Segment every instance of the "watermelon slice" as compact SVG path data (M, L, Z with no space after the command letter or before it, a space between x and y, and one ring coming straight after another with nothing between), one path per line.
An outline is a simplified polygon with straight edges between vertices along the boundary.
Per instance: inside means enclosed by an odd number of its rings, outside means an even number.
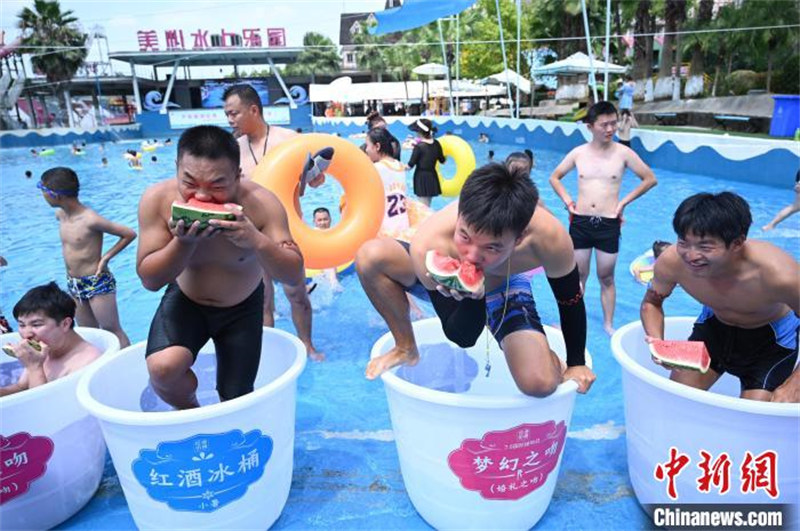
M2 346L2 350L8 355L17 358L14 348L11 344L7 344ZM42 348L39 342L33 339L29 339L27 342L33 349L40 352Z
M426 254L426 268L434 280L450 289L470 293L476 293L482 288L484 281L484 273L473 264L468 262L462 262L449 256L441 254L434 250L429 250Z
M662 363L667 365L685 369L694 370L704 374L708 371L711 362L709 354L705 344L701 341L691 341L659 340L657 339L649 344L651 354Z
M188 228L195 221L199 221L200 225L199 229L202 230L208 226L208 220L213 219L227 220L232 221L236 219L234 213L227 209L226 205L234 206L241 212L242 207L233 203L220 204L218 203L204 202L193 198L184 203L178 201L172 202L171 212L172 218L176 223L182 219Z

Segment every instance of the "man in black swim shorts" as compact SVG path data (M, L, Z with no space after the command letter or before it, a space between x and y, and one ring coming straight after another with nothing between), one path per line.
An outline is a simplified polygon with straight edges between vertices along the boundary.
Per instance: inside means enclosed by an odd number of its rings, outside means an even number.
M570 235L573 241L582 284L585 288L590 270L592 249L595 249L597 273L601 286L601 300L603 311L605 331L610 335L614 333L613 320L616 296L614 274L619 248L620 231L625 207L657 184L652 171L633 150L612 140L617 129L617 112L612 103L601 101L590 107L585 120L592 137L591 141L572 150L555 169L550 178L550 184L564 203L570 214ZM642 182L623 198L619 197L622 178L626 169L630 169ZM575 203L560 180L574 168L578 170L578 196Z
M474 345L487 324L503 351L511 373L520 391L530 396L549 396L563 380L576 380L581 393L587 392L596 377L585 362L586 316L572 244L565 229L547 210L536 208L539 193L526 171L516 166L510 170L502 164L489 164L474 171L465 182L458 201L435 213L417 229L410 246L389 238L379 238L365 243L357 252L356 265L361 283L372 303L385 320L395 340L395 348L369 362L365 375L370 379L399 364L415 364L419 358L410 318L405 291L429 299L441 322L444 335L451 341L464 348ZM529 278L522 274L539 266L543 267L558 305L567 351L567 369L563 370L560 362L550 349L533 300ZM435 282L426 272L425 256L429 249L473 264L485 274L485 288L475 293L458 292Z
M240 179L240 148L231 134L215 126L198 126L185 131L178 142L177 176L148 188L140 201L139 214L140 236L137 257L137 271L145 288L155 291L168 286L150 328L146 353L147 364L153 388L164 401L179 409L198 407L196 396L197 379L191 368L200 349L209 338L214 341L217 357L217 390L222 400L230 400L252 391L261 355L263 292L262 274L265 270L275 280L304 288L304 273L302 256L289 231L286 213L276 196L257 184ZM234 221L210 220L208 227L201 230L197 221L188 227L182 220L175 223L171 218L172 201L186 201L193 198L205 202L239 204L243 209L230 208Z

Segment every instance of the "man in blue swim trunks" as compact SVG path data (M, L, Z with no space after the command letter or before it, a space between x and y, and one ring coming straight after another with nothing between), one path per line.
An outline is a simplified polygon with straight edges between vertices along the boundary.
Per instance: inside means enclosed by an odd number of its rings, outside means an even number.
M648 338L663 338L664 328L663 302L678 285L704 306L689 339L705 343L711 358L711 366L707 373L672 368L671 379L699 389L708 390L725 371L739 378L742 398L778 402L800 402L800 372L797 368L800 301L800 264L788 254L770 243L746 238L752 219L749 206L743 198L731 192L717 194L701 193L685 199L679 206L673 218L673 227L678 236L677 244L668 247L655 262L654 276L641 305L641 318Z
M214 340L217 356L217 390L222 401L232 399L253 391L261 353L264 284L262 278L265 271L275 280L303 287L305 279L302 256L289 231L286 212L275 195L257 184L241 179L239 145L230 133L215 126L199 126L185 130L177 144L177 178L160 182L146 189L139 206L140 240L137 256L137 271L145 288L154 291L167 287L151 325L147 343L146 358L153 388L164 401L177 408L184 409L199 406L196 397L197 379L191 368L201 347L210 339ZM241 205L242 211L229 206L234 221L210 220L209 226L201 230L198 221L189 226L171 219L172 201L186 201L192 199L220 204L233 203Z
M575 379L581 393L587 392L596 377L585 363L586 315L573 248L567 232L549 211L537 208L538 192L526 171L493 163L475 170L465 182L458 201L435 213L420 226L409 245L389 238L372 239L358 250L356 261L360 281L372 303L385 320L395 340L395 348L372 360L366 370L366 378L373 379L396 365L418 363L419 356L409 316L409 306L405 295L407 291L430 300L441 321L445 337L464 348L474 345L486 325L503 350L511 373L520 391L531 396L549 396L563 380ZM543 265L558 304L567 350L567 369L563 370L559 359L551 352L536 309L529 281L519 274ZM473 264L485 273L485 292L466 294L438 284L426 273L425 256L429 249Z

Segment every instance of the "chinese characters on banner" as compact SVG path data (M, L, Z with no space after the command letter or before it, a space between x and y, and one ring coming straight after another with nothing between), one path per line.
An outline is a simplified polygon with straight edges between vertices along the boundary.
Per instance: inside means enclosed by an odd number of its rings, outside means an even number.
M526 424L504 431L487 432L481 440L467 439L463 441L460 448L451 452L448 458L448 466L459 478L462 486L467 489L479 491L482 497L488 499L517 500L541 487L556 467L563 448L566 435L566 426L564 422L551 421L541 424Z
M223 27L219 34L210 35L208 30L199 29L185 33L182 29L169 29L164 31L164 51L187 50L198 50L228 48L263 48L265 41L268 47L286 47L286 37L284 28L265 28L266 40L262 39L262 30L258 28L245 28L239 33L226 31ZM155 51L161 51L159 37L157 30L138 30L137 36L140 52Z
M738 470L739 488L742 494L754 493L763 489L772 499L776 499L779 494L777 474L777 452L768 450L754 456L750 451L746 451ZM701 473L696 482L698 492L709 493L713 487L721 496L731 489L731 471L734 464L728 454L724 452L715 458L708 452L701 450L700 455L701 459L697 466ZM669 457L666 462L657 464L654 471L655 480L667 482L666 488L668 496L673 500L677 500L679 496L675 483L677 477L691 462L690 456L679 452L677 448L671 446Z
M32 436L24 431L7 437L0 436L0 505L5 503L27 492L33 482L45 474L48 462L52 456L54 449L54 443L50 438L41 436Z
M132 465L134 476L152 498L165 503L173 509L182 511L213 512L243 497L250 486L262 476L266 465L272 455L273 443L271 437L262 434L259 429L244 433L238 429L227 433L198 435L179 441L161 442L155 450L146 449L140 451L140 456Z

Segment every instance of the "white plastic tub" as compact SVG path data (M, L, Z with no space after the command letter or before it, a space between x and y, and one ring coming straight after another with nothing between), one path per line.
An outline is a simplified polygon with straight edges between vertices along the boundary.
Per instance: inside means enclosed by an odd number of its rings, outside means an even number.
M612 338L612 351L623 370L622 376L625 410L629 476L636 495L641 504L697 503L728 504L790 503L797 504L800 496L800 404L780 404L741 399L738 378L725 373L709 391L703 391L669 380L669 371L654 363L645 342L641 323L637 321L620 328ZM774 499L764 488L742 491L742 468L748 451L753 459L770 449L777 454L776 483L778 494ZM708 492L699 492L697 482L701 475L701 449L711 455L711 464L725 452L731 461L729 490L723 494L713 484ZM675 478L676 500L667 494L667 482L658 480L654 477L656 466L669 462L671 446L691 460ZM695 318L686 317L666 318L665 339L688 339ZM785 529L798 529L800 511L795 511L793 526L784 522Z
M214 371L216 357L211 342L202 349L194 366L199 380L198 396L204 407L182 411L142 411L142 404L153 406L154 394L150 388L144 353L146 345L143 341L101 361L85 373L78 386L78 400L99 420L130 511L139 529L268 529L278 517L288 498L293 470L296 382L306 363L306 349L296 337L279 330L265 328L260 366L253 393L222 403L216 403Z
M0 511L0 526L4 531L49 529L68 519L87 503L98 488L104 468L106 447L98 424L79 403L75 394L76 385L87 368L45 385L0 398ZM93 328L75 328L77 333L100 349L105 357L119 350L119 341L113 333ZM16 359L0 352L0 369L6 386L22 372L22 366ZM19 342L21 337L16 333L0 335L0 345Z
M486 330L472 349L462 349L447 341L437 318L414 322L413 329L421 354L420 362L414 367L401 367L383 374L393 428L404 482L410 499L421 516L436 529L531 529L546 511L556 485L564 445L572 414L577 387L572 381L561 384L551 396L541 399L524 396L516 387L501 351L494 340L490 338L491 373L485 378ZM551 349L563 357L565 349L561 332L545 326ZM388 332L372 348L372 358L384 353L395 344Z

